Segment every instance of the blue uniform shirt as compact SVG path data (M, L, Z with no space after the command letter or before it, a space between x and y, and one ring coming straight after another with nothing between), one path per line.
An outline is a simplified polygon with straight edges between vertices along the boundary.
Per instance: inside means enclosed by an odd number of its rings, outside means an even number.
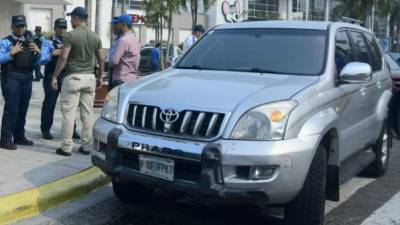
M52 41L50 40L45 40L42 44L41 51L41 55L39 63L42 65L44 65L48 63L52 60L53 56L52 55L53 50L55 49Z
M160 49L158 48L153 48L151 52L151 62L153 66L159 66L160 64Z
M7 39L2 39L0 42L0 64L4 64L9 62L13 60L13 58L10 53L13 46L11 42ZM35 60L34 58L35 65L39 62L40 56L40 54L36 54L38 55L35 55Z

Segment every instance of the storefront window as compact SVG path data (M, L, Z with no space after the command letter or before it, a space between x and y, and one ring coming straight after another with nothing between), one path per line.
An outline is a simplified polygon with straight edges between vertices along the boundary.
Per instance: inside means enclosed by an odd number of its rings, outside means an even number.
M321 21L325 20L325 0L309 0L310 8L309 16L309 20L314 20Z
M314 20L321 21L325 20L325 0L308 0L308 9L309 7L308 14L308 20ZM293 0L293 19L298 20L306 20L307 15L307 0Z
M279 0L249 0L248 9L248 16L249 20L270 20L279 19Z
M334 21L339 19L340 18L344 16L344 7L345 1L343 0L330 0L330 20Z
M122 8L123 2L125 2L124 8L125 7L127 9L131 9L142 10L143 8L143 1L139 0L117 0L117 6L118 8Z

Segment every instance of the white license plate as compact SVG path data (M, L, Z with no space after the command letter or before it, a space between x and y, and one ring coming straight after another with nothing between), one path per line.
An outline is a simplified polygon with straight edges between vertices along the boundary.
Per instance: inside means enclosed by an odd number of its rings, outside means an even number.
M173 159L157 157L153 156L141 155L139 155L139 161L140 173L145 175L154 177L165 180L172 181L174 180L174 168L175 162Z

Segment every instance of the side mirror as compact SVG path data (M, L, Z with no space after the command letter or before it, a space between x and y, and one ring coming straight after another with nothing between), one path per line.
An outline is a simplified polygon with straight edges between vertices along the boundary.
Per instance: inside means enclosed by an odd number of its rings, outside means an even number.
M344 67L340 73L340 81L344 83L365 83L371 81L372 77L372 69L370 65L366 63L354 62L350 62L352 63L349 63Z

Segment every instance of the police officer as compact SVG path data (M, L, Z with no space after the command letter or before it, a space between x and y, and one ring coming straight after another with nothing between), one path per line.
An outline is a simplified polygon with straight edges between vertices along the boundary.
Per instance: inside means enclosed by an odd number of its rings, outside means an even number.
M67 21L63 18L59 18L55 21L54 30L55 34L50 40L46 40L42 42L40 64L45 66L45 75L43 81L43 85L45 96L42 106L41 117L41 130L43 139L51 140L54 138L51 134L50 130L53 124L54 113L58 97L60 93L60 87L58 90L54 90L51 85L52 76L55 70L58 58L61 54L63 46L63 38L66 32L67 28ZM80 138L79 134L74 130L73 138ZM59 78L60 84L63 77L62 74Z
M12 17L12 34L0 41L1 86L5 102L2 120L0 147L9 150L16 150L18 145L32 146L33 142L25 137L25 129L26 117L32 92L33 71L39 60L40 56L40 50L37 45L33 42L32 32L27 31L26 17L22 15Z
M39 48L41 48L42 44L46 39L42 33L42 27L40 26L36 26L34 31L35 33L34 38L33 36L34 42ZM35 75L35 81L40 81L43 77L42 73L41 72L41 65L39 64L35 67L34 71Z

